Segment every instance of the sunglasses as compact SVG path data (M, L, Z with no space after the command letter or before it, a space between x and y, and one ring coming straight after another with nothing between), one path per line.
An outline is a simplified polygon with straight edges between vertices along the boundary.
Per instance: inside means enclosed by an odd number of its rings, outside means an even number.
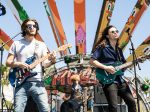
M117 30L113 31L110 32L112 33L119 33L119 31Z
M26 27L27 29L31 29L34 28L32 27L37 28L37 26L32 24L27 24Z

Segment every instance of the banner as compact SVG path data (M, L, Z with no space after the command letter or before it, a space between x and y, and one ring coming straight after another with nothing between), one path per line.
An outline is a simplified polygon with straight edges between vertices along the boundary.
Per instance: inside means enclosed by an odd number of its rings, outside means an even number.
M148 55L150 54L150 36L148 37L144 40L144 43L143 41L135 51L135 53L137 57L141 56ZM133 56L131 54L127 59L128 62L131 62L133 60Z
M85 0L74 0L74 12L75 28L75 38L76 50L76 54L86 54L86 21L85 6Z
M100 40L102 35L103 30L109 25L111 19L115 4L115 0L103 0L103 3L101 11L99 20L96 32L95 39L93 45L92 52L94 50L99 43Z
M143 14L146 10L147 9L149 4L150 4L150 1L144 0L138 0L129 18L128 19L128 20L125 25L125 26L122 31L119 38L119 47L123 49L125 49L125 48L129 41L130 35L132 35L133 32L138 23L141 18Z
M55 29L57 37L57 38L59 45L62 45L67 44L67 41L65 33L62 25L58 10L56 4L55 0L47 0L47 3L49 8L50 14L52 18L52 20L56 27ZM68 51L63 52L64 54L65 55L69 53L69 48Z
M3 47L7 50L9 50L10 47L13 42L14 41L9 39L11 39L1 28L0 31L0 43L1 45L5 43L9 40L11 40Z

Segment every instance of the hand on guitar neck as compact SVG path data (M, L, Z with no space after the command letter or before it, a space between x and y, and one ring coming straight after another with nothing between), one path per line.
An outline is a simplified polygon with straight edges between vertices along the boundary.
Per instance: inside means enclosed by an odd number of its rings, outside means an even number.
M144 62L145 60L150 58L150 55L145 55L147 56L142 56L137 59L137 60L130 62L125 63L123 64L120 62L116 62L110 65L108 64L104 65L107 67L104 69L97 68L96 71L96 76L99 81L103 84L109 84L113 82L114 82L115 79L117 75L123 75L123 73L122 69L125 69L132 66L134 63L140 62ZM115 73L112 73L108 71L110 70L114 71L112 70L114 70L115 67ZM108 69L109 67L109 70Z
M52 51L54 52L50 53L49 58L47 59L51 60L51 62L53 65L56 61L56 53L57 55L56 51Z

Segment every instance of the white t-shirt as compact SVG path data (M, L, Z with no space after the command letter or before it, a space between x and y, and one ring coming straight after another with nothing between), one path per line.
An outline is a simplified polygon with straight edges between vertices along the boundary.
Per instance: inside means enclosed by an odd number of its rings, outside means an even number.
M21 62L26 62L27 59L31 57L36 56L36 57L35 61L38 58L40 58L46 55L48 51L48 50L45 44L44 43L39 41L35 39L34 38L31 42L27 41L24 38L18 41L15 41L10 48L9 53L15 55L16 59L14 60ZM42 77L42 68L41 63L39 64L31 71L36 72L37 72L37 75L36 75L32 77L27 79L29 81L41 81ZM48 63L50 61L46 60L45 61L44 63Z

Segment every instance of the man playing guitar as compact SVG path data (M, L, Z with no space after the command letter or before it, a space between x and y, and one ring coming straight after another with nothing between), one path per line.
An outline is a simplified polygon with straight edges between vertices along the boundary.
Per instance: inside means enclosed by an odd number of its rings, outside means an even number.
M22 34L23 38L20 40L14 42L11 47L6 61L6 65L12 68L15 68L12 73L16 73L9 78L15 77L15 83L13 84L16 88L15 87L14 104L14 111L17 112L24 112L25 107L27 102L28 97L31 96L36 103L40 112L49 112L50 110L48 102L48 96L42 80L42 74L43 76L42 70L42 66L44 67L48 67L54 63L55 63L55 56L56 58L55 52L50 54L47 58L49 58L40 63L38 63L33 66L31 66L34 61L40 59L40 58L48 55L48 50L46 46L43 42L36 40L35 38L38 33L39 27L37 21L33 19L28 19L24 21L21 26ZM23 75L23 78L26 78L26 80L22 81L22 83L15 84L21 80ZM16 69L16 72L13 72L15 71ZM28 76L28 78L25 77Z

